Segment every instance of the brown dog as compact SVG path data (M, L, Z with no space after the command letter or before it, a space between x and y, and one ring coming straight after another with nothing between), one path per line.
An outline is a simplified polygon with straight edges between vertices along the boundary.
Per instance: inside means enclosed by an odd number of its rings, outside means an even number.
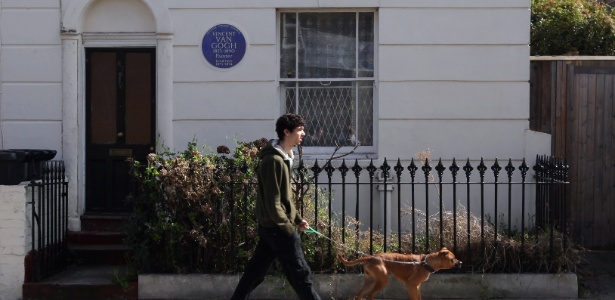
M354 266L358 264L364 264L364 271L365 281L363 286L357 295L357 299L362 299L366 293L369 299L373 300L376 294L385 288L388 282L388 273L390 273L405 285L411 300L421 300L420 285L428 279L430 274L441 269L448 269L461 266L462 262L456 259L453 253L444 247L440 251L426 255L390 253L380 253L373 256L365 256L353 261L346 260L342 255L338 253L338 257L345 266Z

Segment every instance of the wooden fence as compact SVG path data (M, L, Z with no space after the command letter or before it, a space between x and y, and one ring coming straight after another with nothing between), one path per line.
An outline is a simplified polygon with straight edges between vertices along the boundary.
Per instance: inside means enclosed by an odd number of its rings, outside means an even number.
M570 225L570 234L574 241L589 249L615 249L615 235L611 232L615 214L615 57L533 57L531 61L530 82L530 129L552 134L552 155L563 157L570 166L569 205L567 215Z

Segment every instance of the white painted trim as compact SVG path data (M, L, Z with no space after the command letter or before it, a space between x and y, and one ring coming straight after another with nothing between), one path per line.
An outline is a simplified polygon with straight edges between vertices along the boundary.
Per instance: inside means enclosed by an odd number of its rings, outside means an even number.
M169 1L168 6L172 9L197 9L201 8L216 9L247 9L254 8L258 9L263 8L289 8L293 9L312 8L361 8L365 7L370 8L431 8L447 8L451 7L460 8L479 8L483 7L492 8L512 8L521 7L525 8L529 7L529 0L500 0L496 1L490 0L386 0L295 0L291 1L285 0L268 0L264 1L242 0L207 1L199 0L183 0L181 1Z
M85 212L85 136L86 132L85 119L85 48L90 47L156 47L156 100L157 131L161 142L172 143L172 121L173 112L172 97L173 91L172 70L173 36L169 13L164 1L154 0L142 0L150 9L155 21L157 32L131 33L82 33L84 14L95 0L76 0L69 2L62 10L62 22L63 26L61 32L63 43L62 51L63 57L63 78L62 82L63 96L63 139L62 144L67 175L71 183L69 187L69 199L74 199L69 205L69 230L80 230L80 216Z
M83 156L84 150L84 136L79 124L83 124L83 120L79 118L83 115L82 92L84 85L79 76L85 70L80 62L81 57L79 49L80 35L66 34L62 36L62 108L62 151L67 175L70 183L68 193L69 204L68 207L68 226L69 230L80 230L79 217L83 211L84 190L82 186L84 181L84 160Z
M89 6L93 4L97 0L80 0L82 1L75 0L67 3L62 9L62 23L61 34L70 34L81 33L83 28L83 21L82 19ZM142 0L149 8L156 22L156 33L165 33L170 34L173 32L173 28L170 15L167 7L165 1L155 0Z
M85 47L156 47L156 33L82 33L82 42Z
M615 56L530 56L530 61L586 61L584 60L593 61L604 61L602 60L610 61L615 60Z

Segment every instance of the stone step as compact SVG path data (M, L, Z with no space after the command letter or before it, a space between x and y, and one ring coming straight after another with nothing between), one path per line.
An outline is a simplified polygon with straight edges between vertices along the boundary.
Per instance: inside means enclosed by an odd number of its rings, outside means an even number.
M67 239L68 247L79 245L123 245L125 236L122 232L108 231L68 231L67 235Z
M114 266L126 264L130 248L124 245L124 235L121 228L128 217L126 214L114 215L105 214L97 215L91 214L81 215L82 225L82 231L69 231L67 235L67 245L70 255L70 262L79 265L110 265Z
M85 214L80 217L81 221L81 231L97 231L118 232L122 232L123 228L123 224L125 223L129 216L128 214Z
M127 261L130 250L126 245L115 245L111 244L109 245L73 245L68 247L70 259L74 263L78 265L108 265L112 266L125 265Z
M138 299L138 285L136 280L131 280L127 277L126 268L121 266L83 266L71 268L44 280L40 282L32 283L25 283L23 286L23 300L72 299L78 300L81 299L93 300L112 299Z
M82 222L81 231L69 231L66 238L68 254L68 269L39 282L28 282L23 284L23 299L86 299L90 300L107 299L138 299L136 279L129 281L126 272L127 266L127 260L130 250L124 243L125 235L122 231L122 227L129 215L113 215L107 214L99 215L88 214L81 216Z

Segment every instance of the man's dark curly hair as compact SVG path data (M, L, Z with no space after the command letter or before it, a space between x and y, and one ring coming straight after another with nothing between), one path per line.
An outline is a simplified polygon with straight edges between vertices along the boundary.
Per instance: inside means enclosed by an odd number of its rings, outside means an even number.
M305 126L305 121L302 116L295 114L288 113L279 117L276 123L276 132L280 140L284 140L284 130L287 129L292 133L296 128L301 126Z

